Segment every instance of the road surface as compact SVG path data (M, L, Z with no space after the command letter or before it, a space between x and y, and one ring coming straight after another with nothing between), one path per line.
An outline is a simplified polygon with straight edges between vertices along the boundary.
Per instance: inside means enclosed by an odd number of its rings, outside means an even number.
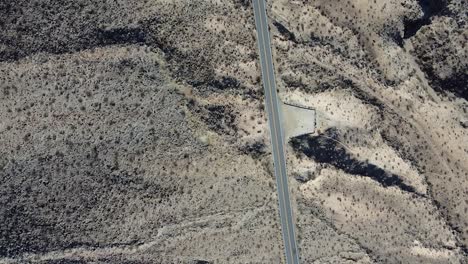
M294 229L294 225L289 193L284 147L285 143L281 123L281 111L276 88L269 33L266 10L265 0L253 0L254 13L257 32L262 74L263 85L265 90L266 109L268 116L270 129L275 175L277 183L277 187L279 203L279 207L286 259L287 264L299 264L298 252Z

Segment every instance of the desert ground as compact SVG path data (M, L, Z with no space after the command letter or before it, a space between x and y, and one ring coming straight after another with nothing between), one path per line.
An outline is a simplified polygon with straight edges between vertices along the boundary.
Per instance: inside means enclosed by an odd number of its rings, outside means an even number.
M140 263L284 263L284 258L267 119L264 107L253 10L249 0L114 0L16 1L0 0L0 263ZM468 263L468 174L467 1L458 0L415 1L389 0L317 0L301 1L267 0L277 84L282 98L316 109L317 125L314 133L290 139L287 143L289 181L302 263Z
M468 263L468 198L467 63L467 1L269 1L269 10L272 23L274 53L279 83L284 98L316 109L319 120L316 134L293 138L289 144L289 166L291 173L290 183L295 197L300 250L305 263Z
M247 3L227 1L0 1L0 179L0 263L281 263L283 255L275 189L264 114L252 9Z

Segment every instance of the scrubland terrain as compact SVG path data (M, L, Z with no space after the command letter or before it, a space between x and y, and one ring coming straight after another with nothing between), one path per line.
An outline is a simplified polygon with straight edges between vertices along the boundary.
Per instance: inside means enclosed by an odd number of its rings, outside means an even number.
M280 226L258 59L253 13L250 1L241 0L147 1L48 0L20 1L0 0L0 263L284 263ZM467 1L458 0L413 1L391 0L320 0L298 1L275 0L267 2L276 71L281 96L316 109L318 126L315 134L298 137L288 142L288 167L302 263L468 263L468 186Z
M301 258L306 263L468 263L468 133L466 120L468 116L467 77L467 2L454 0L426 1L344 1L277 1L269 1L269 10L278 81L283 97L316 108L320 120L317 134L304 136L291 140L289 146L290 181L297 204L296 212Z
M0 263L281 263L283 255L274 182L264 114L252 9L245 1L0 1Z

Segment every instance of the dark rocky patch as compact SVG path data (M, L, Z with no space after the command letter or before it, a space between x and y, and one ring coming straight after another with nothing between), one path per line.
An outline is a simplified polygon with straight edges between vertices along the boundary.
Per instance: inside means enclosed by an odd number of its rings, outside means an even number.
M283 25L277 21L274 21L273 24L278 30L280 34L284 36L286 39L295 43L297 43L296 37L295 37L294 33L290 31Z
M224 76L219 79L215 79L212 75L211 78L209 77L204 80L198 80L196 79L192 80L188 80L188 83L194 87L201 90L207 89L213 91L223 91L231 89L236 89L240 87L241 86L240 82L236 79L228 76Z
M441 17L433 20L431 24L418 31L413 38L411 38L414 48L412 52L421 68L425 73L426 77L433 88L438 92L443 94L447 92L452 93L457 96L468 100L468 67L465 57L457 55L460 49L466 48L466 36L462 33L466 31L466 27L462 25L463 20L456 17L461 16L461 12L465 12L460 8L462 10L451 10L454 14L447 14L447 16Z
M244 154L252 156L254 158L258 158L266 153L266 147L264 143L262 142L253 142L255 143L247 144L245 145L240 147L240 151Z
M315 64L309 65L300 65L296 66L291 69L294 73L301 73L307 76L315 76L317 77L312 84L305 84L303 80L299 77L292 75L288 75L286 74L281 76L282 79L288 87L294 88L301 89L308 93L318 93L322 92L339 87L348 87L353 84L351 81L346 79L339 75L336 75L334 71L327 69Z
M309 181L310 180L315 178L313 172L309 171L305 171L307 172L297 173L293 173L292 175L296 181L300 182L301 183L305 183Z
M211 264L212 262L205 260L194 260L189 263L191 264Z
M210 82L212 82L216 79L215 72L210 63L208 56L203 55L205 51L201 51L198 53L188 53L177 51L171 54L168 58L169 66L172 76L178 81L185 82L194 87L200 91L211 91L216 90L213 86L209 87Z
M236 117L232 111L229 106L221 105L208 105L204 107L203 112L204 112L201 116L202 120L206 123L209 128L218 133L231 134L236 130L234 123Z
M261 100L259 99L263 98L263 89L253 90L255 89L244 89L244 91L243 96L247 98L251 98L255 100Z
M461 122L460 120L460 125L464 128L466 128L464 129L468 128L468 120L462 120Z
M399 32L395 31L392 31L389 35L393 42L395 42L398 46L403 48L404 43L404 39Z
M147 38L147 33L141 28L113 28L109 29L96 29L96 37L99 46L105 45L122 44L129 44L142 43L146 42Z
M235 3L235 4L239 4L243 7L246 8L250 8L252 3L251 2L250 0L236 0Z
M289 75L282 75L281 78L287 86L293 88L297 88L305 90L307 88L306 84L305 84L299 79Z
M425 25L429 25L433 16L439 15L447 11L447 0L418 0L419 4L423 11L423 15L420 19L412 20L404 19L404 32L403 39L409 38L413 36L418 32L421 27Z
M306 135L292 139L291 144L294 150L302 153L318 162L323 163L330 164L337 168L342 170L349 174L358 175L369 177L383 185L385 187L394 186L398 187L404 191L414 193L415 191L413 187L405 184L399 176L388 172L385 170L371 163L360 161L354 158L340 145L333 140L332 139L319 136L313 137Z
M220 80L213 80L208 83L209 86L212 86L218 89L222 90L239 88L240 87L240 83L237 79L230 77L223 76Z
M384 106L382 102L377 98L364 91L357 86L352 80L346 79L342 81L346 84L346 87L348 87L352 89L354 95L363 102L370 105L377 107L379 110L383 110Z
M425 70L428 78L434 86L439 92L446 91L452 92L457 96L468 100L468 72L458 72L452 75L447 78L441 79L443 78L437 78L437 75L435 75L432 68L426 67L425 66Z

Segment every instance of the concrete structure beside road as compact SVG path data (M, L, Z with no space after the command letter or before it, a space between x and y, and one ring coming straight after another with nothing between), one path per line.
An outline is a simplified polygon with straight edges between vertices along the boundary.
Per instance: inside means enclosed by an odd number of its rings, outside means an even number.
M307 134L312 134L316 132L316 110L312 108L296 104L283 102L282 104L285 134L285 138L288 139L299 136Z

